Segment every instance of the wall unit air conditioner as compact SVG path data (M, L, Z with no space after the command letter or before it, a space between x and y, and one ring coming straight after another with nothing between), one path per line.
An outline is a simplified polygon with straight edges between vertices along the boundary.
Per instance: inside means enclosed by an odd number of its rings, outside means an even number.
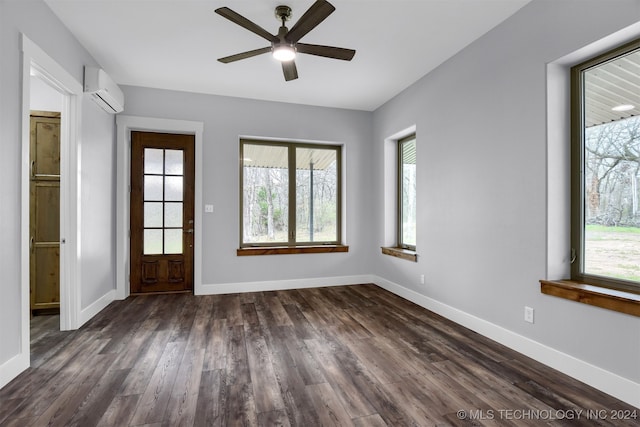
M124 109L124 95L118 86L102 69L94 67L84 67L84 91L91 94L94 101L107 112L111 114L121 113Z

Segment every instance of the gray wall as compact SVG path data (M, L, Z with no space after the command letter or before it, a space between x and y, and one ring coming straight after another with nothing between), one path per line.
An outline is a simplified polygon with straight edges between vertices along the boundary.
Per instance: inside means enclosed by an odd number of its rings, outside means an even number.
M42 1L2 0L0 4L0 138L3 154L0 158L0 227L3 244L0 250L0 269L3 275L0 305L0 366L19 353L21 324L20 319L20 222L21 130L22 64L19 33L23 33L68 71L81 84L84 65L98 65ZM83 230L80 268L83 274L79 281L82 309L115 288L114 268L115 228L113 207L114 203L115 134L114 117L103 112L86 96L81 103L81 157L79 161L82 171L80 183L82 190L81 214Z
M125 86L126 107L124 114L131 115L199 121L204 122L203 143L203 204L214 204L214 212L203 214L203 260L202 283L206 285L329 277L366 274L370 273L369 254L375 242L371 236L371 230L375 225L371 220L371 147L372 113L289 104ZM240 136L247 136L335 142L344 145L346 206L345 221L347 225L345 242L351 247L349 253L237 257L236 250L239 246L239 188L238 157Z
M413 124L417 126L418 202L417 247L419 263L411 263L378 254L371 264L372 271L379 276L438 301L636 382L640 381L640 318L618 313L541 294L538 281L547 275L547 168L546 64L638 21L640 14L640 1L573 1L533 1L512 17L416 83L374 113L375 169L374 189L383 187L384 139ZM376 231L380 242L385 241L381 231L388 220L383 214L383 192L376 191ZM523 322L523 308L526 304L536 309L536 320L534 325ZM426 285L419 285L419 274L426 274ZM548 184L563 186L566 182L558 181Z

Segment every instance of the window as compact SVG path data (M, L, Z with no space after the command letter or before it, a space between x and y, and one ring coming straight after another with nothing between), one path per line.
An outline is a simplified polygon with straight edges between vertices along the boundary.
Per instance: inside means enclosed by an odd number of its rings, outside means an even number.
M572 270L571 275L574 280L621 290L640 292L640 116L640 41L636 41L585 62L572 69Z
M386 190L385 215L388 219L385 225L385 240L390 246L381 247L383 254L414 262L417 262L416 243L417 202L416 183L416 134L412 133L399 139L397 136L386 140L385 155L389 160L385 165L385 180L390 186L386 188L395 188L395 190ZM393 207L395 198L395 208Z
M240 141L240 204L241 219L240 248L263 247L341 245L341 146L330 145L245 140Z
M415 134L398 141L398 248L407 249L412 251L416 251L416 139Z

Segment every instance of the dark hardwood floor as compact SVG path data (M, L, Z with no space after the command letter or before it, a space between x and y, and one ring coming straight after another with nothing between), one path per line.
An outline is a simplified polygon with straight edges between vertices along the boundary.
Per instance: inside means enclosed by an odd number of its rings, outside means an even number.
M119 426L138 425L177 426L270 426L283 425L308 426L557 425L639 425L632 417L636 409L371 284L354 286L210 296L182 294L132 297L113 303L80 329L72 332L60 332L45 326L32 328L32 366L0 391L0 425L35 425ZM612 420L616 414L628 420Z

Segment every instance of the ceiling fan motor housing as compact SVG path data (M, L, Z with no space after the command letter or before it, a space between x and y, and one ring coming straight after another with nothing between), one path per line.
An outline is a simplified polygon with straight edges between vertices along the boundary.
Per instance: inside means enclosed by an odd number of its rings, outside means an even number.
M275 8L275 15L277 19L283 22L288 21L291 19L292 11L290 7L284 5L280 5Z

